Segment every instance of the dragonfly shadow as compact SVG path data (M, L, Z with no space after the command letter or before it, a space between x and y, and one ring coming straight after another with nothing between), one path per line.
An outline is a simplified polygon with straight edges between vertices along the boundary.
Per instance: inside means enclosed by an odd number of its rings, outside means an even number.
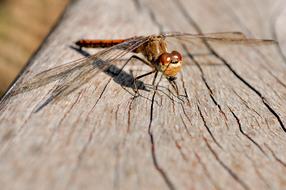
M114 82L124 87L135 89L134 78L135 77L131 74L130 74L123 70L125 65L122 67L121 68L116 66L112 64L109 65L108 68L103 70L104 73L113 78ZM80 48L72 46L69 47L82 55L86 57L92 56L91 55L91 54L84 50ZM144 82L139 80L136 80L136 87L138 90L142 90L149 91L144 84ZM97 67L103 66L101 65L103 64L108 64L107 62L102 60L103 61L96 61L94 66ZM119 60L121 61L125 61L125 64L127 60Z

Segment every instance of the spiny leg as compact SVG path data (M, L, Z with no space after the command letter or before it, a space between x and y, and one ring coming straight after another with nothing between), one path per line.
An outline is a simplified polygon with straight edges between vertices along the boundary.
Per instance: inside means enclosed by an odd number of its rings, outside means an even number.
M157 71L155 70L152 71L147 73L146 73L142 75L138 76L134 78L134 90L135 94L138 94L138 90L137 86L136 81L137 80L144 77L154 73Z
M156 71L152 82L152 86L156 85L155 84L156 79L158 75L158 71Z
M177 94L178 96L179 94L178 87L175 81L176 77L166 77L168 81L171 85Z
M133 59L137 59L138 60L150 67L154 69L152 71L139 76L135 77L133 81L134 87L134 89L133 89L136 94L138 94L138 90L137 86L136 81L141 78L149 75L155 72L156 72L155 68L151 63L144 59L136 55L132 55L126 62L125 65L130 61Z
M173 100L173 98L167 94L167 93L162 90L160 90L158 89L160 81L161 81L161 77L160 80L156 86L155 83L155 82L158 75L158 71L156 71L153 79L152 86L154 91L158 91L164 94L168 97ZM165 87L167 91L169 91L171 94L172 95L175 97L176 97L170 89ZM177 84L176 86L176 82L175 84L175 85L178 90ZM178 99L182 101L179 97ZM174 76L173 81L175 78ZM168 81L170 82L169 79ZM177 96L178 98L178 95Z
M132 60L130 59L136 59L151 67L151 68L155 68L154 67L151 63L144 59L136 55L133 55L125 62L129 63L128 62Z
M180 101L184 102L184 100L179 97L186 97L184 95L180 95L179 92L178 87L176 81L175 82L176 77L167 77L168 82L169 82L175 91L176 91L177 97Z

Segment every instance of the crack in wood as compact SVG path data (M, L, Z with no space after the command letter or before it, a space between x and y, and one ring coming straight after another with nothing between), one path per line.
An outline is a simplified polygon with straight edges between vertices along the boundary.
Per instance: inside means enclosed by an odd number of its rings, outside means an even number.
M72 135L73 135L76 129L76 127L72 127L69 133L67 138L66 145L68 145L70 143ZM75 126L77 126L79 121L81 117L76 118L78 119L72 124ZM85 89L85 90L90 88L92 85L91 83L88 88L87 86ZM92 92L95 92L96 91L98 87L95 87L94 91ZM92 111L90 110L88 113L89 113Z
M155 167L162 177L164 181L170 190L175 190L175 187L173 183L167 175L167 173L159 166L156 155L154 140L154 137L151 128L152 128L153 116L154 106L155 98L159 83L156 85L156 89L154 91L151 102L150 115L148 130L149 138L150 136L151 148L151 153L154 167ZM153 11L149 8L150 7L144 6L147 10L150 17L153 23L158 27L160 32L162 32L163 31L163 27L158 21Z
M154 108L154 104L156 93L156 91L154 91L152 98L151 106L150 111L150 116L148 129L148 133L150 138L151 146L151 151L153 163L157 171L159 172L163 179L166 184L170 190L174 190L175 188L174 184L172 182L169 178L166 173L159 165L157 160L155 147L154 138L152 131L153 114Z
M237 73L233 69L228 63L224 60L225 63L232 73L242 82L253 91L260 97L263 103L272 114L274 115L278 122L282 130L286 133L286 129L279 115L275 111L269 104L264 96L256 89L251 85Z
M80 167L82 160L87 149L93 138L93 135L95 131L96 125L94 125L89 135L88 141L85 144L81 150L78 156L78 158L73 172L69 180L68 181L67 185L67 189L69 189L71 183L75 180L77 172ZM94 109L99 101L102 97L107 88L108 85L111 81L111 77L105 85L99 96L96 101L92 108L90 109L88 113L85 121L87 122L88 119L91 113Z
M266 100L266 98L253 86L248 82L234 70L230 64L221 56L217 53L207 41L203 40L204 43L211 53L216 57L223 62L223 63L234 75L238 79L244 84L251 90L257 94L261 99L263 103L272 114L274 115L278 122L282 130L286 133L286 129L279 115L275 111L268 103ZM188 13L179 0L176 4L191 26L193 26L198 33L201 34L203 33L200 27L199 26Z
M261 126L258 128L262 130L267 129L267 127L275 132L278 137L268 132L267 140L274 143L271 145L275 146L278 158L276 156L273 151L273 157L272 162L268 163L264 156L261 157L261 160L257 159L257 167L254 165L254 169L256 169L257 177L252 167L248 168L250 162L243 162L240 163L243 168L232 167L230 164L237 155L243 157L244 155L239 155L238 147L234 145L237 138L232 139L231 136L236 137L236 134L241 140L243 140L245 143L242 144L247 145L247 139L242 137L242 135L239 132L234 134L226 134L219 136L220 131L217 130L213 123L217 123L217 120L221 119L223 114L224 120L228 128L228 125L233 124L235 126L238 124L241 129L240 132L243 133L247 132L247 134L251 136L251 138L257 139L244 128L241 125L243 125L242 118L237 117L240 116L238 112L233 113L233 116L228 112L226 104L218 96L209 76L208 70L205 69L203 65L196 65L201 68L198 69L201 71L201 76L199 76L199 80L203 80L199 84L194 84L203 88L204 92L207 93L206 99L203 100L207 102L198 105L192 108L191 106L196 105L196 99L199 101L200 99L199 96L192 97L191 94L187 94L193 92L201 95L195 88L193 91L190 91L186 88L190 87L190 90L193 87L184 82L189 81L189 76L185 75L184 79L183 74L188 74L185 72L181 72L181 76L178 81L184 86L182 88L182 95L185 93L187 101L182 103L179 102L180 106L175 96L171 96L167 94L171 94L169 90L169 93L164 90L162 93L158 90L157 93L154 91L153 99L149 101L151 102L151 114L150 117L141 122L146 122L145 127L148 127L148 133L145 131L147 133L147 157L142 159L139 157L137 161L137 157L131 165L134 164L134 168L138 167L138 169L134 172L134 170L129 171L129 169L121 166L125 166L125 157L127 159L128 167L130 163L128 161L133 158L127 154L129 151L121 150L122 146L116 146L115 149L108 149L108 147L102 151L107 151L107 155L112 155L106 159L116 160L115 168L107 167L104 171L93 171L94 168L92 168L92 172L95 172L100 175L91 176L94 180L89 179L89 176L87 178L84 178L85 175L89 175L89 170L85 170L85 162L91 150L96 149L97 146L102 146L96 143L94 144L95 140L97 140L98 135L102 137L102 134L97 134L97 126L90 126L92 123L97 121L93 114L100 114L103 113L102 110L110 109L111 106L112 111L110 115L115 114L115 118L112 119L112 126L114 124L120 123L122 119L124 123L129 125L117 130L123 130L125 137L128 139L128 133L126 133L126 130L132 132L132 126L135 121L141 121L146 116L133 114L135 107L137 107L137 100L128 100L128 94L124 93L124 102L130 103L124 108L126 112L128 111L128 117L121 118L121 114L122 102L114 102L118 97L111 100L111 104L103 104L103 101L110 101L109 97L106 95L113 92L109 91L119 86L105 84L107 80L100 84L100 88L95 90L96 91L97 97L92 98L91 105L85 105L90 102L81 102L83 105L79 106L79 104L74 107L78 108L78 105L80 109L76 111L70 111L76 108L69 108L66 109L68 113L58 113L62 115L57 115L57 117L61 117L57 119L55 125L57 125L58 121L60 126L71 122L74 127L68 127L71 128L67 132L73 135L69 138L69 136L64 134L66 134L66 131L59 130L59 132L63 132L63 140L71 139L71 143L69 144L71 147L70 153L72 158L75 158L75 160L70 160L72 165L72 172L69 170L65 170L64 173L67 173L69 181L54 179L52 186L68 185L66 189L69 189L71 186L76 188L81 187L85 183L85 184L95 185L96 187L107 187L111 185L112 188L112 178L114 181L114 188L121 188L116 186L122 185L124 182L120 180L130 180L131 183L128 182L128 186L130 185L130 188L132 185L136 186L136 182L134 183L134 176L143 180L146 180L144 175L141 176L142 166L144 171L148 174L150 171L158 179L155 183L147 181L147 183L143 183L139 185L143 188L150 185L158 185L156 187L168 187L173 190L176 186L178 188L190 182L185 181L193 177L194 179L199 179L190 185L193 185L193 187L204 188L203 182L200 179L203 179L207 181L207 187L212 188L214 186L214 189L219 189L222 184L232 184L240 189L236 183L236 181L231 178L235 178L232 175L236 175L238 183L241 183L239 178L246 181L246 185L249 185L249 187L255 188L257 184L252 179L258 180L258 185L263 185L259 179L263 180L263 176L268 176L268 174L262 172L275 172L275 169L271 168L271 165L277 166L279 170L281 170L283 175L284 168L280 169L279 164L283 164L284 167L286 167L285 163L279 159L283 159L283 157L279 158L282 154L279 150L283 150L283 135L285 135L277 124L278 123L272 115L264 108L264 106L250 89L244 88L243 84L241 86L240 82L231 74L228 75L232 81L237 82L240 88L246 89L246 91L251 94L248 95L255 97L255 99L260 104L256 106L260 106L256 108L258 112L255 109L251 110L260 116L258 117L255 114L246 115L246 120L247 118L253 119L251 117L256 116L255 119L259 127L259 121ZM5 122L2 123L10 123L14 119L9 114L13 114L13 111L17 113L15 115L19 120L21 119L20 124L24 121L24 130L19 135L17 139L15 139L16 145L11 144L11 147L9 147L9 153L13 159L12 160L16 159L19 166L24 165L26 161L25 157L23 160L20 156L23 156L23 153L26 153L27 145L34 142L34 140L32 135L40 133L42 139L48 134L49 135L48 131L35 130L29 126L33 127L34 123L39 122L44 113L49 112L50 107L47 110L44 110L43 114L32 115L32 118L29 115L18 112L21 111L21 105L19 105L19 109L14 109L17 106L13 98L13 101L11 101L11 106L7 106L8 110L4 110L1 118L4 118ZM165 112L169 110L160 110L159 105L153 105L158 100L167 104L171 111L180 113L175 115L168 112L163 114L168 117L170 113L175 120L170 120L171 123L174 122L174 124L183 125L184 128L175 128L175 132L167 135L173 135L173 141L166 143L171 145L171 147L168 147L168 151L174 149L175 151L180 151L183 163L179 163L180 168L178 168L178 163L172 159L166 159L162 157L166 156L163 150L161 151L162 146L166 145L159 142L158 144L157 141L161 135L166 135L164 132L162 134L161 129L158 129L158 132L156 126L158 123L165 122L164 117L161 114L158 114L159 117L157 121L157 115L155 115L158 107L158 111L163 111ZM180 12L176 7L168 4L168 2L161 7L155 7L156 3L150 5L148 11L145 7L141 5L142 2L140 0L133 0L135 7L131 5L133 15L135 9L146 12L143 14L144 18L140 14L138 22L144 23L146 21L145 18L147 12L149 12L150 17L154 23L162 31L164 26L160 19L163 18L163 21L166 18L166 22L168 15L163 14L171 14L171 11L174 11L172 14L174 16L175 11ZM65 144L61 142L52 143L59 157L44 159L44 161L48 161L47 163L52 164L51 166L54 166L54 163L63 162L61 154L64 154L65 152L61 152L62 148L65 148ZM231 150L228 150L235 153L230 157L223 155L229 152L223 151L217 147L217 146L211 138L205 128L209 128L209 131L211 131L223 147L224 143L231 143L228 145L233 146ZM31 168L32 177L37 177L37 174L40 174L39 179L37 178L37 181L35 181L35 184L41 184L42 179L45 179L46 169L48 172L50 168L43 167L39 172L38 166ZM120 13L120 19L112 19L112 22L116 22L116 24L123 24L121 22L130 22L132 25L133 19L136 20L137 18L132 18L131 20L125 20L125 16L128 16L130 14L124 15L126 12L124 11ZM59 37L66 35L66 32L62 34L58 31L56 32L55 37L47 45L49 48L42 50L50 53L54 52L49 50L50 45L57 45L57 43L53 44ZM114 136L114 133L108 133L108 131L110 129L102 128L106 135L108 141L108 138L115 138L113 143L120 139L120 143L122 140L120 135L119 136ZM282 173L276 172L274 176L276 181L272 181L268 179L272 186L272 182L275 187L277 186L279 187L279 181ZM76 22L76 26L87 24L89 22L89 17L85 16L78 19L80 22ZM147 110L147 117L149 117L150 105L148 101L140 101L145 112ZM239 102L231 102L231 104L238 104L238 106L248 112L247 109L244 109L244 101L240 102L238 98L235 97L227 97L228 100L234 98ZM109 2L103 2L104 6L100 6L100 2L97 4L99 8L111 6L112 9L118 8L117 5ZM133 148L139 148L138 151L146 151L144 144L143 147L139 147L134 144L130 145L131 152L136 154L136 151L133 152ZM214 108L215 115L219 118L209 118L209 107ZM79 151L76 151L77 147L73 145L78 143L77 137L85 141L81 144ZM105 157L99 157L94 160L96 164L101 164L102 161L107 161L102 159L105 159ZM215 175L215 171L212 170L216 168L225 175L218 177ZM221 141L219 137L225 138L226 135L230 137L230 141L233 140L233 142ZM88 124L90 127L84 129L87 133L81 133L81 126ZM207 147L203 141L197 143L197 140L204 138L206 142L208 138L209 147ZM135 31L130 31L127 26L127 30L122 32L121 34L126 35ZM264 126L263 117L269 117L269 125L266 119L267 126ZM103 16L103 18L98 18L98 19L103 19L105 24L111 21L106 18L110 18ZM245 104L246 107L250 110L253 102L247 101L249 104ZM272 156L270 152L262 145L260 145L264 149L271 159ZM195 9L201 9L199 2L194 2L195 5ZM179 29L188 29L181 26L179 22L175 24ZM195 147L197 148L197 153L193 151L189 152L187 151L188 148L192 149ZM281 109L274 107L277 104L269 102L273 108L280 111ZM58 174L58 172L63 172L60 170L48 174L53 176ZM121 177L122 171L127 173L126 179ZM7 165L8 169L12 163L3 159ZM185 169L189 170L181 173L180 168L190 167ZM251 179L248 179L249 175L244 172L253 172L251 174L255 176L251 176ZM69 163L66 163L61 167L66 168L69 167ZM76 95L71 100L70 104L74 103L74 106L76 103L74 102ZM37 66L31 70L36 72L39 71ZM146 26L148 31L153 27L147 24ZM192 126L194 122L199 122L199 126ZM281 117L283 122L285 122L284 117L282 117L282 113L277 115ZM255 122L251 122L251 125L248 126L247 127L255 126L256 124ZM211 11L214 11L216 13L216 7L211 7ZM29 99L30 94L27 94L27 101L34 101ZM278 88L281 86L278 84L276 89L278 93L280 93ZM97 183L96 178L102 178L102 180ZM40 159L35 164L41 164L42 160ZM211 2L207 1L203 4L205 6ZM202 143L202 147L197 147L198 143ZM42 61L42 57L37 58L37 61ZM135 139L132 138L132 141L136 141L136 134L132 134L135 135ZM21 148L21 152L16 152L18 148ZM24 180L24 184L19 184L25 186L27 181ZM230 72L227 68L224 72L229 73ZM68 122L68 118L72 117L73 119ZM93 27L96 28L100 27L100 24ZM272 96L267 96L262 92L264 96L268 98ZM260 154L259 151L255 151L255 153L258 153L258 157ZM210 158L208 161L205 156L209 156ZM15 98L18 101L19 98L22 98L22 96ZM222 120L218 122L223 125L223 121ZM240 70L237 71L244 77L245 75L241 74ZM152 97L152 92L147 95ZM212 154L215 154L216 159L214 159ZM187 172L192 172L188 177ZM90 28L87 25L86 28L89 31ZM110 169L111 169L111 176L105 174L110 174ZM261 172L262 176L259 176L259 171ZM194 104L192 105L191 104L194 98ZM133 3L131 1L128 1L129 4ZM123 7L120 2L118 5ZM176 147L172 146L175 142ZM70 15L73 15L72 12L69 12ZM46 62L53 59L47 59ZM147 158L147 165L145 166L146 162L145 162ZM282 78L278 79L283 82ZM234 65L232 65L234 69L236 69ZM83 106L87 106L88 110ZM74 135L71 131L75 131ZM264 165L265 168L259 166ZM179 20L181 15L178 15ZM64 27L65 31L68 28ZM177 138L177 135L182 135ZM27 137L30 140L26 141ZM63 22L65 23L69 18ZM172 22L176 20L171 19ZM274 78L271 80L275 82ZM260 121L259 117L263 119ZM194 153L195 155L188 155ZM178 180L178 173L180 177ZM167 96L169 97L170 100L168 100ZM183 21L182 24L186 24ZM135 27L141 27L136 25ZM78 34L75 35L75 39ZM277 75L282 77L283 75ZM203 124L208 126L202 126ZM141 129L135 133L138 133ZM22 146L21 142L24 142ZM250 156L254 156L251 153ZM114 159L113 156L117 156ZM148 162L148 158L151 163ZM148 170L148 166L151 171ZM9 174L7 176L9 180ZM167 95L165 96L164 91ZM155 8L160 8L156 10ZM211 29L212 26L208 28ZM225 128L220 128L225 130ZM31 136L26 136L31 134ZM133 142L128 142L128 144ZM12 170L10 172L15 172ZM127 5L124 5L125 8ZM199 12L196 12L197 15ZM268 76L271 79L271 76ZM280 83L283 86L283 83ZM22 177L22 174L19 177ZM20 84L20 80L18 82ZM25 120L29 116L27 120ZM231 176L228 175L230 173ZM54 125L50 124L51 125L54 126Z
M216 145L220 148L223 149L223 148L220 144L219 142L218 144L218 142L212 133L208 125L207 124L205 119L200 108L199 104L198 102L197 106L199 113L200 116L203 122L204 126L211 137Z
M217 154L213 149L208 142L206 138L204 138L204 140L208 148L212 154L215 158L218 163L223 167L225 171L227 171L230 176L239 184L246 190L250 190L250 189L246 184L246 183L239 178L237 174L233 171L221 160Z
M260 66L263 67L269 75L273 77L277 82L285 88L286 88L286 84L283 82L270 71L266 66L262 65ZM264 59L262 60L268 60L268 57L264 56L266 55L262 53L259 49L254 48L252 49ZM281 97L280 96L276 90L274 90L272 86L271 86L267 83L265 84L268 86L270 90L274 92L277 97ZM258 75L258 76L261 80L262 82L262 78Z
M272 24L270 28L272 36L274 39L274 40L278 42L278 44L276 44L276 48L282 59L285 64L286 64L286 57L283 52L281 46L279 45L279 41L277 35L276 26L275 28L276 22L277 20L282 13L283 13L284 9L285 6L279 6L283 9L277 10L279 11L274 11L275 15L270 19L273 21L269 22ZM241 26L247 31L247 33L251 34L251 32L243 23L237 14L236 15L234 10L233 10L233 6L229 6L226 2L227 1L223 1L226 3L224 3L227 7L227 9L231 9L233 11L228 11L239 24Z
M71 128L71 130L68 135L67 139L66 144L69 144L71 140L71 138L75 131L77 127L75 126L78 126L79 121L81 117L78 117L74 123L73 124L74 127ZM87 117L85 118L85 122L87 122L86 119L92 110L89 110L88 113ZM90 88L92 84L90 84L88 88L87 86L86 89ZM98 88L97 86L93 92L95 92Z
M81 91L76 98L76 100L75 100L67 111L68 112L65 112L63 116L60 120L58 124L54 127L52 133L48 139L47 142L48 145L52 140L54 136L58 130L59 128L62 124L64 120L74 107L79 101L82 95L86 90L87 89L84 89L82 90Z
M187 50L186 46L183 45L184 49L188 56L195 64L198 68L201 74L201 78L208 90L209 94L210 97L213 103L218 107L219 111L223 116L225 121L225 124L228 128L227 120L228 120L225 113L222 109L220 104L218 103L213 94L213 92L208 83L205 77L205 75L202 68L199 63L195 60L194 56Z
M279 158L277 156L271 148L265 143L264 142L265 147L269 150L276 161L284 167L286 168L286 163Z
M232 92L239 98L246 107L248 109L252 111L258 115L262 120L264 118L253 108L248 105L247 101L240 96L239 93L238 93L232 88L231 87Z
M218 142L212 133L210 129L206 123L205 119L202 114L201 110L198 104L197 103L197 107L199 111L200 116L204 124L204 126L207 131L213 140L217 145L219 147L222 149L223 149L221 145ZM191 120L187 114L184 106L183 105L182 103L181 106L183 113L189 122L191 123ZM188 127L187 129L185 125L185 129L186 129L188 134L192 137L188 129ZM183 120L181 115L180 115L184 126L185 122Z
M245 132L242 128L242 126L239 118L238 117L230 107L228 106L229 109L236 121L239 127L239 130L242 134L244 136L258 148L266 157L267 155L265 151L264 151L260 145Z
M180 77L182 85L185 95L186 98L188 103L188 106L191 107L191 105L188 93L187 92L186 85L185 84L183 72L180 72L181 77Z
M275 11L276 15L276 20L274 15L272 19L270 20L272 20L271 24L272 22L271 29L270 27L272 34L272 38L273 36L274 40L278 42L275 47L277 48L278 52L282 58L284 63L286 64L286 58L282 50L280 45L279 44L276 32L275 25L276 21L283 11L285 9L280 9L279 11ZM237 14L235 14L235 12L233 9L233 6L229 6L227 4L224 0L225 4L229 7L227 8L233 10L228 13L234 16L233 17L239 24L241 26L246 30L248 34L251 34L251 32L243 23ZM286 85L270 71L264 65L263 67L272 77L276 79L279 84L281 84L285 89L286 87ZM255 48L253 48L255 51L265 59L266 58L262 52ZM279 96L276 91L275 91L271 88L269 89L273 90L275 94L279 97Z

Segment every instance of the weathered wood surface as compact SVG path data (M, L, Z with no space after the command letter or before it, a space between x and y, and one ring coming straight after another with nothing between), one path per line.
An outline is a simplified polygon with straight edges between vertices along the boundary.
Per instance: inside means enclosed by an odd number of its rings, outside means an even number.
M134 98L118 84L118 79L101 73L86 85L60 101L49 105L39 112L33 113L33 109L46 98L57 82L10 98L9 93L1 101L0 126L0 179L1 189L233 189L286 189L286 107L286 63L282 55L285 44L285 27L286 17L284 11L285 1L262 0L191 0L187 1L169 0L160 1L144 0L126 0L122 1L102 0L93 1L82 0L73 2L56 28L47 39L12 88L12 89L41 71L83 57L69 46L79 38L118 38L157 33L161 31L179 31L197 33L203 32L242 31L251 37L276 38L281 44L282 50L274 46L258 47L226 46L214 44L210 47L216 55L202 56L195 56L197 64L186 56L184 69L178 78L179 92L188 94L188 99L183 103L172 99L160 92L141 92L146 98ZM125 70L128 75L130 69L137 70L148 70L141 64L128 65ZM151 83L152 76L142 79L146 83ZM205 62L216 62L220 66L211 66ZM168 83L163 80L161 85L168 87ZM204 46L203 51L211 50Z

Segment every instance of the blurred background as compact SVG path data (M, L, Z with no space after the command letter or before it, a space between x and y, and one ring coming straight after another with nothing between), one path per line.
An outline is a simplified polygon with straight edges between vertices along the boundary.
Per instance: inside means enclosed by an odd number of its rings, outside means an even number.
M0 0L0 72L0 97L3 95L10 84L21 70L35 50L37 49L45 37L49 32L63 11L69 0Z

